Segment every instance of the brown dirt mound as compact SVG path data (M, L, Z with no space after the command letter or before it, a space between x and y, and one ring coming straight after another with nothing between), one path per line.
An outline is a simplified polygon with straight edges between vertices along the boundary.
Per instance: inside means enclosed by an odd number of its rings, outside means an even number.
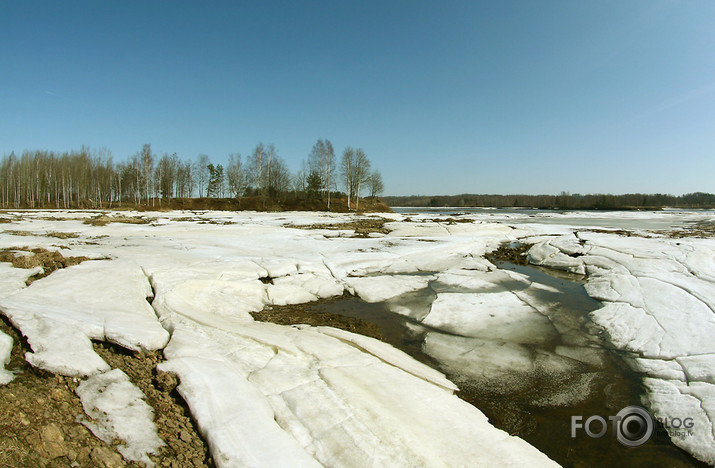
M103 214L90 218L84 220L84 224L88 224L94 226L104 226L110 223L139 224L148 224L152 222L154 218L146 218L139 216L129 216L119 215L109 216L105 214Z
M335 230L354 230L354 237L359 237L363 238L372 233L377 233L386 234L390 232L384 225L388 220L384 218L366 218L345 223L325 224L315 224L303 226L298 225L289 227L312 230L318 229Z
M49 232L45 235L48 237L53 237L63 239L73 238L77 238L80 236L78 233L68 232Z
M36 280L47 276L56 270L70 266L76 265L84 261L89 260L89 258L84 256L70 257L64 257L59 251L51 251L41 248L30 249L26 247L15 248L0 250L0 261L5 262L11 262L13 266L17 268L30 269L38 266L42 267L43 272L32 276L25 282L28 286ZM28 252L33 255L22 254L18 252Z
M176 390L178 381L175 375L156 371L156 366L164 360L161 351L138 353L134 353L111 343L94 343L95 351L113 368L119 368L127 374L132 382L140 388L146 397L146 401L154 410L156 424L160 438L166 442L167 446L161 448L161 456L154 458L158 466L185 467L210 467L214 466L206 445L202 439L186 405Z

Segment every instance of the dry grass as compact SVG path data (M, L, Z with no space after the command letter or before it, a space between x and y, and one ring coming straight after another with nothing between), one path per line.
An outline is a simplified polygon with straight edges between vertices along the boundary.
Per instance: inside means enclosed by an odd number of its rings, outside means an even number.
M0 440L0 467L10 467L15 466L14 462L21 459L26 449L17 437L5 430L5 429L1 424L0 427L4 430L0 431L4 435Z
M345 223L321 224L315 224L302 226L300 225L292 226L294 225L287 226L290 227L299 229L316 230L350 230L354 231L354 237L358 237L363 238L368 236L373 233L387 234L391 231L383 226L388 220L384 218L365 218Z
M18 236L37 236L39 235L28 231L10 230L5 230L4 229L3 234L8 234Z
M47 276L56 270L81 263L90 259L84 256L70 257L64 257L60 252L47 250L42 248L37 248L31 249L27 247L13 248L0 250L0 261L12 263L13 267L17 268L30 269L38 266L42 267L43 271L30 277L26 282L28 286L36 280ZM31 254L22 254L19 252L27 252Z
M54 232L49 232L45 235L48 237L53 237L63 239L73 238L77 238L81 235L80 234L71 232L56 232L52 231Z
M710 238L715 237L715 222L701 222L685 228L669 232L668 236L672 238L686 238L690 237L703 238Z
M84 224L88 224L94 226L104 226L110 223L139 224L148 224L155 220L152 218L147 218L139 216L129 216L119 215L109 216L106 214L102 214L97 216L83 220Z

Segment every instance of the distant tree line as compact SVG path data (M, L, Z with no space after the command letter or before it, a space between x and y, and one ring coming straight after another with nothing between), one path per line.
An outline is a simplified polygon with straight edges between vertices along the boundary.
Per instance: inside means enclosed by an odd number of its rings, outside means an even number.
M488 207L509 208L522 207L546 209L578 210L612 210L635 209L657 209L665 207L682 208L715 208L715 194L699 192L677 196L665 194L643 194L639 193L618 195L606 194L591 194L585 195L562 192L558 195L513 195L465 194L449 196L402 196L384 197L383 201L393 207Z
M137 153L120 162L114 162L109 150L91 150L85 147L78 151L60 153L49 151L25 151L18 157L14 152L0 159L0 205L4 208L68 208L83 207L106 208L125 204L160 206L162 201L178 198L232 198L240 201L243 197L258 197L264 204L289 199L316 199L326 202L329 210L332 198L347 197L348 209L359 209L361 196L377 197L385 190L380 171L371 168L371 163L362 149L346 148L338 161L331 141L319 139L298 172L291 173L273 145L258 144L245 159L238 153L230 154L226 166L212 163L208 155L202 153L193 161L182 160L176 153L154 154L149 144L145 144Z

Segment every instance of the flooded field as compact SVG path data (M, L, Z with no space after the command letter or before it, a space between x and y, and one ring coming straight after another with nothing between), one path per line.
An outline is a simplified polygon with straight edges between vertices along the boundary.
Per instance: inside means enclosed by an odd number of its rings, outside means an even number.
M521 337L520 343L506 341L496 333L491 337L482 339L467 338L438 331L390 310L390 303L427 311L437 293L449 290L449 286L433 282L427 289L407 294L384 303L367 303L356 297L347 296L336 300L304 305L304 311L318 315L346 317L367 322L378 328L382 339L419 360L442 371L461 388L459 396L484 412L496 427L523 438L564 466L602 466L608 464L628 466L702 466L699 462L672 444L666 435L657 432L642 446L634 448L624 447L610 430L600 439L589 438L582 430L571 438L571 417L600 415L606 419L628 405L640 405L644 392L640 377L625 364L623 356L609 346L607 339L588 318L588 313L600 305L587 295L581 283L572 275L551 276L541 269L502 262L499 266L528 276L531 281L549 287L538 292L538 301L552 305L549 317L557 333L548 333L547 340L539 336ZM523 284L516 282L503 287L523 288ZM533 333L542 333L542 329L534 328Z

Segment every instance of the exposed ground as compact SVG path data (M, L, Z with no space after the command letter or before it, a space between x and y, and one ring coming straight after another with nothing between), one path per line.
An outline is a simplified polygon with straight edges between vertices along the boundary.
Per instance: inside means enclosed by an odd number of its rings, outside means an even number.
M110 223L139 224L149 224L154 218L147 218L139 216L131 216L117 215L109 216L106 214L100 214L100 215L90 218L84 220L84 224L88 224L94 226L104 226Z
M519 265L528 265L529 263L527 255L527 251L533 246L530 244L520 244L513 246L502 244L495 250L487 254L486 258L493 263L500 261L505 261Z
M321 229L330 230L354 230L354 237L366 237L373 233L388 234L389 230L383 226L388 220L384 218L364 218L353 221L344 223L316 224L288 226L293 228L315 230Z
M84 256L70 257L64 257L59 251L49 251L43 248L38 248L19 247L0 250L0 262L11 262L13 266L17 268L30 269L40 266L43 271L30 277L26 282L28 286L35 280L46 277L53 272L59 269L78 264L90 258Z
M42 467L91 466L107 467L144 466L143 463L126 463L114 447L101 441L79 422L85 416L79 397L73 392L79 384L79 379L58 376L30 366L24 358L25 353L31 350L21 334L0 313L0 330L12 337L14 343L10 363L5 367L17 375L8 385L0 386L0 467ZM177 378L170 374L156 372L156 365L163 360L161 352L133 353L110 343L94 343L95 350L111 367L122 369L146 396L147 403L154 408L156 425L160 436L167 444L155 460L159 467L212 467L213 463L186 406L176 390ZM42 272L29 278L26 284L50 274L58 269L81 263L88 257L65 257L58 253L39 248L32 249L20 247L0 251L0 261L11 262L16 268L43 268Z
M703 222L694 224L685 228L671 231L668 233L669 237L674 238L696 237L707 238L715 237L715 221L708 222Z
M126 463L113 446L121 442L117 441L112 445L102 442L78 421L86 417L79 398L74 392L79 384L79 379L59 376L31 367L24 359L24 354L31 349L20 335L1 315L0 329L15 340L10 363L6 367L17 375L8 385L0 386L0 467L83 467L87 466L108 467L142 467L143 463ZM154 408L156 423L160 437L167 443L158 457L152 457L158 467L213 467L205 444L200 437L186 407L175 389L177 382L173 375L155 372L156 364L163 360L161 352L133 353L108 343L97 343L94 350L113 367L122 369L145 394L147 403Z
M272 306L264 308L262 311L250 313L255 320L285 325L305 324L315 326L328 326L344 330L382 340L383 338L378 326L365 320L329 313L322 313L308 312L307 307L313 307L316 303L312 303L281 306ZM338 298L326 299L319 301L322 303L327 303L336 301L342 299L346 294Z

